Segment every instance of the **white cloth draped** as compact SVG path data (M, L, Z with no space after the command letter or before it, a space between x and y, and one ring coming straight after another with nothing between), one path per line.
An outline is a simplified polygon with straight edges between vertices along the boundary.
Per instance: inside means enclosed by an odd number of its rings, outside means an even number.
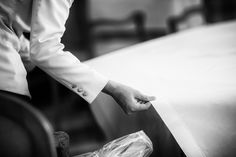
M178 143L188 157L229 157L236 156L236 81L236 21L232 21L214 25L204 26L154 40L128 48L88 61L87 64L103 74L114 80L127 84L140 90L145 93L151 94L156 96L157 100L152 103L157 112L158 112Z

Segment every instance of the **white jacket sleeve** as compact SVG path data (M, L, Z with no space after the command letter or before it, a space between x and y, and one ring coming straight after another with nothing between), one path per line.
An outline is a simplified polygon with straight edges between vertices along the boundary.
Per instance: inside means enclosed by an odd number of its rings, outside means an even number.
M72 3L72 0L34 0L33 5L33 11L32 15L31 26L30 53L32 61L39 67L61 83L67 87L75 92L82 97L88 102L91 103L101 91L107 83L108 79L98 73L82 63L73 55L69 52L63 50L64 46L61 42L61 38L65 30L65 26L64 26L69 14L69 9Z

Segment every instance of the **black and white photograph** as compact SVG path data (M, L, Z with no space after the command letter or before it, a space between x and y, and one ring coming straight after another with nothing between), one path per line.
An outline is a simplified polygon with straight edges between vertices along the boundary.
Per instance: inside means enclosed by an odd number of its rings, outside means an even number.
M236 0L231 0L0 0L0 157L236 157Z

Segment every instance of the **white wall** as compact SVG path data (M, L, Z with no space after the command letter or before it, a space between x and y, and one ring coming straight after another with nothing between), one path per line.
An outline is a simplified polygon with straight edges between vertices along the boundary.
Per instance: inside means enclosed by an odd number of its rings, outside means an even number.
M169 14L169 11L171 7L170 4L170 0L91 0L91 8L90 12L91 14L91 18L94 19L101 17L110 18L118 18L116 19L124 18L130 15L133 11L140 10L144 11L146 13L147 19L147 27L161 27L165 26L165 20Z
M165 27L166 25L166 19L171 15L175 14L179 14L184 7L186 7L190 6L194 4L199 4L201 0L90 0L91 5L90 16L92 19L101 18L118 18L116 19L124 18L131 14L133 11L137 10L141 10L145 12L147 17L147 27Z

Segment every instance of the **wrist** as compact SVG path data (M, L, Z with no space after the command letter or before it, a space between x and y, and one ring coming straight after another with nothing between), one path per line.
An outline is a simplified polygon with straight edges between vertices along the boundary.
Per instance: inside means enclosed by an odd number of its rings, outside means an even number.
M108 82L102 90L102 92L107 94L111 96L113 96L113 94L115 90L117 87L117 83L116 83L113 81L109 80Z

